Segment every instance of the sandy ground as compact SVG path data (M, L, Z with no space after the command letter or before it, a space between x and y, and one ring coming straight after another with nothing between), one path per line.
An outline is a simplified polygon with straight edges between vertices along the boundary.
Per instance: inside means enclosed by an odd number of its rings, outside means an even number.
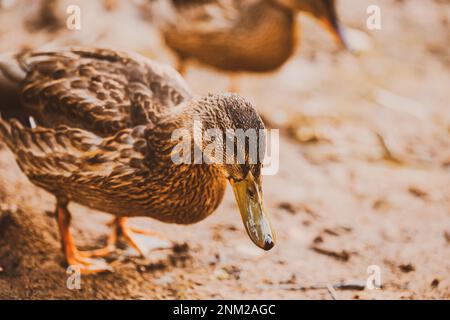
M187 227L169 225L137 218L133 223L161 232L179 244L174 250L153 253L147 258L135 257L131 249L124 248L111 257L114 273L81 277L81 290L69 290L56 225L52 216L54 201L51 196L31 184L18 168L9 150L0 146L0 299L206 299L210 298L229 299L333 299L325 285L341 285L334 295L340 299L450 299L450 50L450 1L340 0L339 8L344 24L348 27L353 45L365 51L357 55L337 51L325 33L307 18L299 18L303 39L301 50L277 73L261 76L245 75L241 80L241 93L254 101L268 124L281 130L279 174L264 179L265 202L278 235L278 245L266 254L255 247L246 236L230 189L218 211L201 223ZM73 1L81 4L84 24L81 31L37 32L30 34L23 25L26 20L32 20L36 5L20 4L0 11L0 52L17 50L24 47L48 47L78 43L135 50L168 63L174 63L171 54L163 48L151 25L143 21L128 2L120 1L116 11L100 14L97 1ZM100 247L106 238L110 216L74 205L74 235L81 248ZM224 90L228 82L225 75L193 65L186 79L198 93ZM369 4L378 4L382 10L382 29L370 31L365 27L366 9ZM364 289L369 265L380 269L382 289Z

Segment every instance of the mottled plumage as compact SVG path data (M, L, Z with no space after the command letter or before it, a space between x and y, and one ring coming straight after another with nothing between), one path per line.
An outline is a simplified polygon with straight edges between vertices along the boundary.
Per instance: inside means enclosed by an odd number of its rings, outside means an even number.
M65 232L64 217L69 215L66 204L71 201L121 217L132 216L147 216L166 222L184 224L198 222L212 213L219 205L224 195L227 178L241 180L246 178L241 169L227 169L219 165L195 164L174 164L170 158L176 142L170 139L174 130L182 128L191 129L194 120L199 118L205 128L264 128L261 120L249 102L239 96L231 94L210 95L198 98L194 96L182 78L172 69L137 55L106 50L73 49L50 52L32 52L14 56L1 56L0 69L10 82L22 101L20 108L35 119L38 127L28 127L17 120L0 120L0 135L15 155L19 166L32 182L55 195L58 201L60 228Z

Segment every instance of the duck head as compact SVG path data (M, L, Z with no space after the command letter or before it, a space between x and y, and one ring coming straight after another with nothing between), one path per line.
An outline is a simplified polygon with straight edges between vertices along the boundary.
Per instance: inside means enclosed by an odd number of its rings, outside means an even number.
M216 140L213 148L202 146L203 156L206 162L218 166L223 174L232 186L239 210L246 230L251 240L259 247L265 250L269 250L275 245L275 236L264 206L263 197L261 172L265 149L265 127L262 120L251 103L237 94L227 93L223 94L211 94L196 101L193 110L197 110L197 118L201 119L203 133L217 130L218 134L214 134L216 139L220 137L220 143Z

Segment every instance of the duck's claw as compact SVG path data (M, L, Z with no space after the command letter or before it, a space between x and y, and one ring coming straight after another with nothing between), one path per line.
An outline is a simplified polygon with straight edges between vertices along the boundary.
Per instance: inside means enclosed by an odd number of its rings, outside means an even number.
M113 268L103 259L99 258L92 258L86 257L87 252L78 252L74 253L74 255L65 257L69 266L75 266L79 267L82 274L93 274L107 272L113 272Z
M117 223L121 234L128 245L137 251L140 255L144 257L148 255L152 251L159 250L170 249L174 247L174 243L155 232L147 230L143 230L133 227L126 225L126 218L118 218Z

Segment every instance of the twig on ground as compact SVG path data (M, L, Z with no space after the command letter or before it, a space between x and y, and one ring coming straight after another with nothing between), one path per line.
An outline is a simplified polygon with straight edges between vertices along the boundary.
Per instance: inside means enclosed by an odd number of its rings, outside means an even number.
M320 246L313 245L311 248L311 249L320 254L326 255L334 258L341 261L346 262L350 259L350 255L347 251L343 250L339 252L334 251L327 249L319 247Z
M401 165L405 165L406 163L404 160L400 159L394 155L388 146L385 139L382 134L372 129L373 132L377 138L383 151L384 155L383 154L383 159Z
M326 287L333 300L338 300L337 294L333 286L334 285L328 284L327 283Z

